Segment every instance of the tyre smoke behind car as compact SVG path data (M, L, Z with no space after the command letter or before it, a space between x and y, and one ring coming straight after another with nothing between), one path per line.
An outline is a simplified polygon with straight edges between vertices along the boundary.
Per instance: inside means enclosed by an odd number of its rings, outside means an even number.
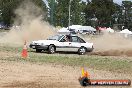
M43 20L43 19L45 15L42 10L31 2L25 0L15 11L16 18L14 19L14 23L12 27L11 28L11 29L4 37L0 38L0 41L1 43L16 44L22 45L23 44L25 40L29 42L31 42L33 40L41 39L45 39L50 36L54 34L55 32L54 27L52 26L47 22Z
M94 44L94 48L95 48L93 53L90 53L94 55L109 56L132 56L132 39L130 38L126 38L122 35L117 33L112 34L106 33L104 35L96 37L97 38L92 38L92 40L91 40Z

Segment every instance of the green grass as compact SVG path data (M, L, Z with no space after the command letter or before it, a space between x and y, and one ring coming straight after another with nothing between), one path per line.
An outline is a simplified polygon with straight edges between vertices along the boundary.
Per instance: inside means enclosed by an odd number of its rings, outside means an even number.
M0 29L0 32L9 32L11 30Z
M39 62L43 63L41 62L48 63L53 63L67 65L74 66L78 66L82 67L82 66L86 67L91 68L102 70L113 71L119 72L130 73L132 72L132 61L124 60L118 60L110 58L99 57L93 56L81 56L75 57L76 56L71 57L65 56L58 55L60 56L52 55L48 55L50 56L45 55L41 56L37 55L30 55L30 59L28 59L28 61L35 62Z
M85 55L79 56L81 55L71 54L51 54L39 53L31 52L29 49L28 55L29 53L29 58L25 59L20 58L22 57L17 56L4 58L0 58L2 60L12 61L29 62L37 64L38 63L44 64L45 63L51 63L63 65L74 66L91 68L99 70L113 71L116 72L127 73L131 74L132 72L132 58L125 58L121 59L121 57L115 57L117 58L105 56L96 56L92 55L92 56ZM0 51L6 51L11 52L20 53L22 49L21 47L17 47L17 51L16 52L16 48L11 47L7 46L6 47L2 46L4 47L0 47Z

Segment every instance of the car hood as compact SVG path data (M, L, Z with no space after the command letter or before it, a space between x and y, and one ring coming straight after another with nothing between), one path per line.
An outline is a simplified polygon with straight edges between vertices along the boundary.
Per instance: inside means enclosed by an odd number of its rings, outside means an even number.
M92 44L94 43L89 42L85 42L88 44L94 45Z
M36 41L31 41L34 43L40 43L51 42L55 42L57 40L38 40Z

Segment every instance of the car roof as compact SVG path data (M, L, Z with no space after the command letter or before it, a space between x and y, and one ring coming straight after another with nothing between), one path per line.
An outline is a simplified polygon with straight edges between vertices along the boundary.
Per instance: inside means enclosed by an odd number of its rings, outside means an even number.
M72 36L78 36L76 35L69 35Z
M60 35L67 36L77 36L79 35L71 34L58 34L58 35L62 36Z

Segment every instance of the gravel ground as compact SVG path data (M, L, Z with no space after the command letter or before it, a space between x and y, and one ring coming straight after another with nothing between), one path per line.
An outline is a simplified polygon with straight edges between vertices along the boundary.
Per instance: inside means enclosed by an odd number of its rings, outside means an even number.
M50 64L35 64L27 62L25 62L3 61L5 60L1 61L0 59L0 87L3 88L81 88L80 83L79 85L78 79L81 74L81 70L80 67L73 67L60 65ZM105 71L97 70L92 69L85 67L85 71L86 69L90 74L91 79L132 79L132 75L128 74L117 73ZM112 88L110 87L101 87L101 85L99 88ZM119 88L131 88L129 87L116 87ZM93 85L92 87L89 88L93 88ZM99 87L95 87L97 88Z

